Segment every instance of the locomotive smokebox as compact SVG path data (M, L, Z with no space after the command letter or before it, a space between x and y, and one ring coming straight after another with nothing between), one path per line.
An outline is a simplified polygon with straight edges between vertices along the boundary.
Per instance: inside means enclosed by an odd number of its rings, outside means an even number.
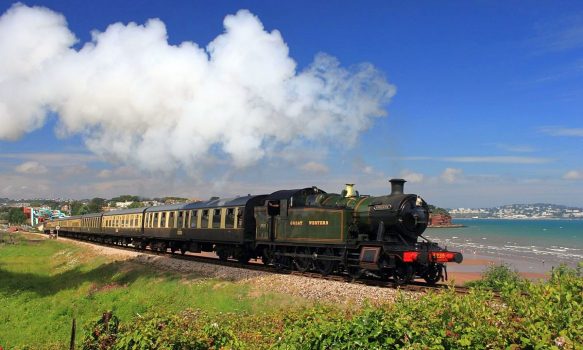
M400 195L404 194L404 183L407 181L403 179L392 179L390 180L391 186L391 195Z

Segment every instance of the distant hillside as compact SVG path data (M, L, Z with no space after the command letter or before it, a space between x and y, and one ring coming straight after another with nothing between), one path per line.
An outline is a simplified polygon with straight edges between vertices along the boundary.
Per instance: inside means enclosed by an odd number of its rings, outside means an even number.
M453 218L513 218L517 219L524 218L534 218L538 219L553 218L576 219L583 219L583 208L545 203L535 203L533 204L511 204L490 208L462 208L450 209L449 212Z

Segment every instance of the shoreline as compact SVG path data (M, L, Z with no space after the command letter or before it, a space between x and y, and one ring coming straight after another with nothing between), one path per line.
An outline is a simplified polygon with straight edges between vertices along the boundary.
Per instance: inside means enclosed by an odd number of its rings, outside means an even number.
M447 265L448 281L453 282L457 285L462 285L466 282L478 280L482 278L482 274L488 267L492 266L507 265L511 270L516 271L524 278L535 281L542 279L548 279L553 266L549 264L535 262L525 259L496 256L480 254L465 254L462 264L454 264L450 263Z

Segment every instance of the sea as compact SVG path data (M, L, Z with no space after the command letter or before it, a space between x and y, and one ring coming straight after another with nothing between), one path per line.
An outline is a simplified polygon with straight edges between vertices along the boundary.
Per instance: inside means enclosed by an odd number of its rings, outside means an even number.
M561 264L565 264L571 267L576 267L579 262L583 262L583 220L562 220L494 219L454 219L452 224L460 224L465 226L458 228L428 228L423 236L449 249L462 252L465 258L487 258L512 265L517 269L522 271L545 272Z

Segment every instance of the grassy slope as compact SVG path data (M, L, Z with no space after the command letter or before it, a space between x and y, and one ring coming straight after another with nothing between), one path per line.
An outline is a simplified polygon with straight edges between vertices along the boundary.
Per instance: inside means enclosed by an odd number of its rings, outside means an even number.
M129 261L115 262L94 254L90 249L57 241L44 240L31 236L18 236L16 244L0 244L0 345L7 349L16 346L33 345L33 348L64 348L68 342L72 318L76 316L78 329L77 338L79 343L86 326L97 319L104 311L111 310L121 319L132 319L136 314L160 311L176 312L188 308L201 309L209 313L226 312L257 313L276 310L290 303L289 296L285 297L271 294L250 297L248 286L231 282L203 279L195 275L187 275L153 270L147 266Z

